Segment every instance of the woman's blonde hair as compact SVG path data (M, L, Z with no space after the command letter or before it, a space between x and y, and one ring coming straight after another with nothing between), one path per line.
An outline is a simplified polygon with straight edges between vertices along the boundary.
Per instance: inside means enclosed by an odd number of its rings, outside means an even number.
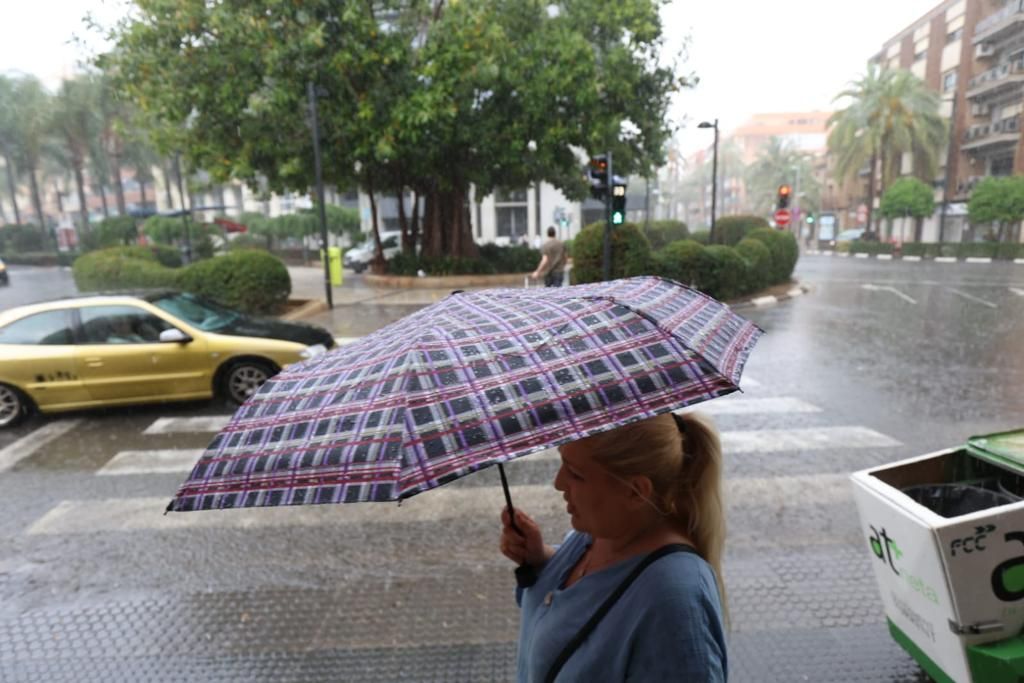
M722 487L722 454L718 431L709 417L693 412L682 415L663 414L586 438L587 449L598 463L620 478L639 475L648 477L653 485L652 503L669 518L672 526L692 540L699 555L710 564L715 573L724 615L728 624L728 611L722 565L726 529Z

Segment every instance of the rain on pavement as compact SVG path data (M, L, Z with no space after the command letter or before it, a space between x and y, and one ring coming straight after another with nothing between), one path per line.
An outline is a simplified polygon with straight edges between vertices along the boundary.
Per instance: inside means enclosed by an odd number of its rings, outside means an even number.
M512 596L511 566L497 553L497 515L503 502L496 471L488 470L403 503L162 515L163 507L229 407L212 401L35 418L0 439L0 680L97 680L505 680L512 676L518 620ZM1018 343L1024 330L1024 265L885 262L804 255L794 274L811 292L773 306L742 311L767 331L746 366L744 392L701 406L717 418L726 449L729 535L725 571L732 615L730 667L735 681L848 680L925 680L888 634L847 476L854 470L962 443L968 435L1022 427L1024 364ZM550 454L535 454L508 466L514 502L538 516L550 541L567 530L563 503L550 484L557 464ZM387 295L340 307L317 318L340 336L364 335L417 308ZM74 291L66 270L14 268L11 287L0 291L0 308Z

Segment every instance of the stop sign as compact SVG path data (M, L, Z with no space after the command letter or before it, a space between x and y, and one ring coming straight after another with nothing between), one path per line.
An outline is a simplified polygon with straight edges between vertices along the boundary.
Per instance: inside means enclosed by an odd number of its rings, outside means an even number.
M787 209L778 209L774 214L774 221L778 227L787 226L791 220L791 212Z

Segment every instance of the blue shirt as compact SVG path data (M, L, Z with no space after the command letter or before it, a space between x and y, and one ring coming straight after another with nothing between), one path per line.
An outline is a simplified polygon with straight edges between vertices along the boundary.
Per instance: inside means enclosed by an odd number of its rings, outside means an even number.
M694 553L676 552L660 558L645 569L563 666L556 681L691 681L695 683L717 683L727 679L727 659L720 600L714 573L709 564ZM517 590L517 600L522 610L517 662L518 682L542 683L555 659L610 594L644 558L642 554L583 577L567 588L562 588L570 572L592 541L590 535L572 532L541 571L533 587Z

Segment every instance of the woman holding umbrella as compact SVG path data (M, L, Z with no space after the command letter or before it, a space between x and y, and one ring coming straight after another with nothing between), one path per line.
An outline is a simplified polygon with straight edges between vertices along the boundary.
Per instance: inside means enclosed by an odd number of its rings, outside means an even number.
M728 674L723 622L724 586L720 576L725 530L721 488L721 449L716 429L702 417L667 413L561 446L562 464L553 484L564 496L574 529L557 548L544 544L538 524L517 509L513 520L505 509L500 551L512 561L533 567L537 574L535 584L517 589L517 601L522 609L518 654L519 681L588 680L617 681L725 681Z

